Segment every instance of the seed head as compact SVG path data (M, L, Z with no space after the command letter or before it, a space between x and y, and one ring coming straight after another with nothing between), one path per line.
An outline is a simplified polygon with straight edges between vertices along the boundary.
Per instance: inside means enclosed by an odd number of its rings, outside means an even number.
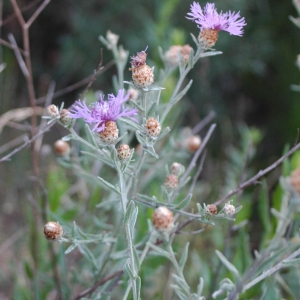
M226 203L224 209L224 213L227 215L233 215L235 212L235 207L232 205L228 203Z
M60 115L58 107L52 104L53 105L48 106L47 109L48 115L54 118L59 116Z
M153 117L150 117L146 122L145 126L146 134L150 137L154 138L158 136L159 135L161 131L161 127L159 122Z
M152 217L152 221L154 226L156 230L163 232L167 232L171 230L173 227L174 226L173 221L173 213L167 208L163 206L161 206L156 209L155 210Z
M136 56L132 56L131 58L132 60L131 62L132 68L137 68L141 66L146 64L146 62L147 52L146 54L147 47L145 51L137 52Z
M135 68L130 69L132 70L132 77L134 85L139 88L144 88L150 85L154 82L154 75L152 69L147 65L145 64Z
M131 152L130 147L126 144L122 144L118 147L117 154L119 159L121 160L125 160L129 158L131 154Z
M109 145L114 144L118 137L119 131L117 127L116 122L112 121L107 121L105 124L104 130L98 133L102 142Z
M176 175L170 174L172 175L169 175L166 179L164 184L167 189L170 190L174 190L178 185L178 177Z
M51 221L46 224L45 223L44 230L44 234L45 238L49 240L56 241L60 239L62 237L63 233L63 228L56 222Z
M199 136L192 136L188 138L185 142L185 146L187 150L193 153L197 151L197 150L200 146L201 144L201 140Z
M63 125L67 126L70 125L70 124L72 120L72 118L71 118L69 110L65 109L62 109L60 113L60 121L61 121Z
M290 176L290 183L293 188L300 194L300 168L298 168L292 172Z
M70 147L68 143L67 142L60 139L55 142L53 148L54 146L54 151L60 156L66 156L70 154Z
M217 213L217 206L213 204L209 204L211 205L207 205L206 208L206 212L210 215L216 215Z

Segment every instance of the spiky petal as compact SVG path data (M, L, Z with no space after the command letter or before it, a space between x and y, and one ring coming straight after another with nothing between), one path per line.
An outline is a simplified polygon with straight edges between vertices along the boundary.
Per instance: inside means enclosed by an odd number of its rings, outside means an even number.
M122 109L122 104L128 100L130 95L128 92L125 96L125 89L120 89L116 97L112 94L108 94L108 99L106 102L103 95L101 95L99 101L90 106L87 106L84 99L82 102L79 100L75 102L70 113L70 117L75 118L83 118L87 124L95 124L91 131L102 132L105 127L105 123L109 121L115 121L121 117L128 117L134 120L133 116L137 115L137 109L132 109L128 108Z

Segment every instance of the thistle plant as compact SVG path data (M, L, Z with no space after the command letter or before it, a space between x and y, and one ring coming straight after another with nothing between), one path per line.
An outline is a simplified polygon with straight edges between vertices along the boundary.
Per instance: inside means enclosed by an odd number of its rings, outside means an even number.
M181 109L184 98L193 83L188 77L189 73L202 58L223 54L215 49L220 31L226 31L231 35L242 36L246 22L239 12L217 12L214 3L207 3L203 8L195 1L186 16L181 17L194 21L200 31L191 35L195 45L173 45L168 49L158 49L164 68L160 70L147 64L147 60L156 50L149 45L142 50L136 48L129 61L129 52L119 45L119 36L108 30L106 37L100 36L100 40L113 55L118 74L112 78L114 90L106 96L102 93L89 91L95 78L91 80L79 99L69 109L52 104L48 106L46 119L50 127L56 123L69 132L53 144L58 163L76 177L76 185L66 190L62 201L48 194L49 209L42 208L45 224L42 231L51 248L56 296L60 299L188 299L192 300L217 299L248 299L265 295L274 300L280 294L295 299L300 297L298 288L289 283L295 273L278 271L299 264L300 246L298 230L299 221L294 215L300 212L300 183L299 166L294 167L299 160L299 142L271 165L255 174L251 165L261 135L254 129L240 128L241 145L227 149L228 164L222 164L222 186L218 180L219 176L207 187L199 179L210 151L209 143L213 136L217 124L210 124L215 116L213 111L193 128L184 129L172 120ZM265 229L265 234L260 245L250 253L250 245L245 231L253 208L251 194L243 193L245 188L258 184L259 218ZM268 204L268 186L263 177L282 163L284 171L276 190L271 209ZM166 83L171 76L177 80L168 100L164 95ZM73 197L80 212L73 218L71 207ZM63 261L69 259L73 263L68 271ZM131 71L131 78L126 78L125 67ZM207 254L201 252L207 243ZM251 289L259 284L258 292ZM275 283L268 281L272 274ZM54 268L61 265L61 273ZM57 250L60 260L54 258ZM37 138L38 132L28 143ZM278 286L283 291L277 294Z

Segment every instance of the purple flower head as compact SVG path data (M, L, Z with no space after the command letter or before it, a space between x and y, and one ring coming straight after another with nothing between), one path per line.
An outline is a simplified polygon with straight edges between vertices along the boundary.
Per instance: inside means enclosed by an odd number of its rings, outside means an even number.
M128 93L124 96L126 90L120 89L117 96L110 94L108 95L108 99L106 102L102 94L99 101L90 106L86 106L85 100L82 102L79 100L74 103L70 112L70 116L75 119L79 118L83 118L87 123L91 124L95 124L92 130L99 132L103 131L105 127L105 123L108 121L114 121L121 117L129 117L135 120L135 119L131 117L137 115L137 109L126 108L122 111L122 104L128 100L130 93Z
M186 18L192 20L197 23L200 30L205 29L211 29L219 31L221 30L229 32L232 35L242 36L243 32L243 28L246 24L245 19L240 17L240 12L235 13L230 11L225 13L222 12L218 13L215 8L215 4L211 3L207 3L203 10L198 2L194 2L191 5L191 12L188 13Z

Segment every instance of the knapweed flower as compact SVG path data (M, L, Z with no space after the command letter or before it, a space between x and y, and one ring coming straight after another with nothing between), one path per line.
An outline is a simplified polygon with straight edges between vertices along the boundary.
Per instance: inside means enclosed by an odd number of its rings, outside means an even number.
M242 36L243 32L243 28L246 24L245 19L240 17L240 12L235 13L230 11L225 13L221 12L217 13L214 3L207 3L203 10L202 9L199 3L195 2L190 6L191 10L186 18L192 20L197 24L200 29L199 41L206 47L210 47L214 46L218 38L218 32L222 30L228 32L232 35Z
M129 93L125 94L125 89L120 89L116 97L112 94L108 94L108 99L106 102L102 94L99 101L90 106L86 106L85 99L82 103L80 100L76 101L72 108L70 112L70 117L75 118L83 118L87 124L94 124L92 131L100 132L104 131L106 123L110 121L115 121L121 117L127 117L131 118L137 114L137 109L126 108L122 111L122 104L129 99Z

